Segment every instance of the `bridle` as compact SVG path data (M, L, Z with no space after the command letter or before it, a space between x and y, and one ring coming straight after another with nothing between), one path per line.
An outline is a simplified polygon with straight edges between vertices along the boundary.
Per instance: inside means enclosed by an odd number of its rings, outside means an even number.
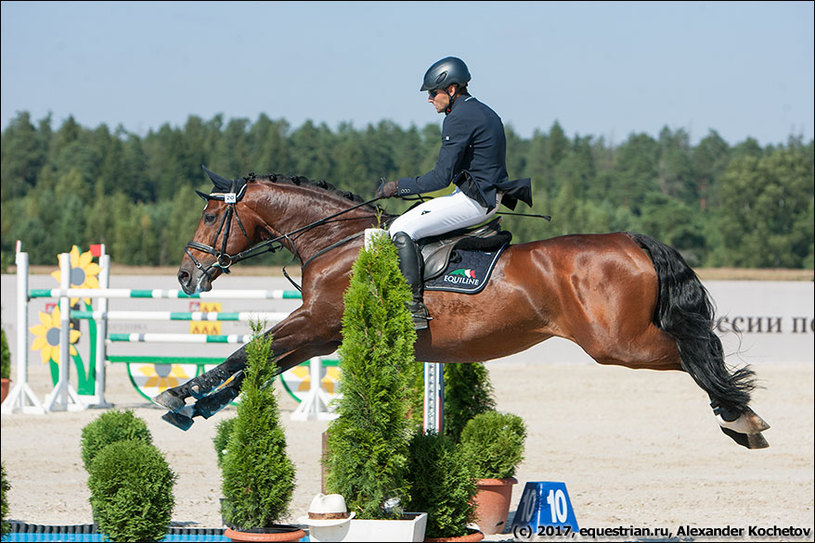
M250 256L239 253L231 256L227 251L227 245L231 229L233 215L246 240L251 240L241 220L237 210L237 203L244 197L247 187L245 183L236 193L236 181L233 179L230 192L206 194L196 191L198 195L207 201L224 201L227 207L211 245L207 245L194 241L188 242L185 247L185 252L196 266L208 279L212 279L210 274L213 269L218 269L227 274L231 272L229 268L233 264ZM206 267L193 255L190 249L194 249L215 256L216 260L210 265ZM217 240L223 231L223 237L220 248L216 247Z
M372 199L355 205L275 238L262 241L237 254L231 255L227 252L227 245L230 233L233 215L244 236L251 245L252 241L245 229L238 213L237 205L245 195L248 184L244 184L236 191L237 180L232 180L230 192L205 194L196 190L197 194L206 201L222 201L228 206L222 217L211 246L195 241L188 242L185 247L185 252L198 270L202 273L198 283L206 277L209 281L213 280L211 274L214 269L219 269L222 273L229 274L232 265L243 260L269 252L273 253L286 247L285 240L293 254L293 260L300 257L292 236L300 234L326 223L340 215L378 201L383 197ZM216 260L208 266L204 266L192 253L190 249L197 250L215 256ZM344 239L320 251L318 255L322 254L358 237L360 233ZM218 238L223 231L223 238L219 249L216 245ZM300 286L295 283L284 270L284 274L300 291ZM313 259L312 256L303 266Z

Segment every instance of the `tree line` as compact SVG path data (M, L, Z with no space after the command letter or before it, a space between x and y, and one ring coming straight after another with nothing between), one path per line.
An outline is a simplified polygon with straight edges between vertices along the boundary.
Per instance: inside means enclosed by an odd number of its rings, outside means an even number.
M404 128L386 120L359 129L346 122L334 130L308 120L298 128L262 114L253 122L245 118L224 119L220 113L209 120L190 115L182 128L166 123L142 137L119 127L84 128L71 116L54 130L51 115L34 122L28 112L20 112L1 133L2 247L3 270L13 261L15 240L21 240L32 264L55 264L57 253L103 241L114 262L131 265L178 266L203 208L193 189L209 192L211 185L201 170L202 164L227 178L273 173L320 179L369 199L380 180L423 174L434 166L440 144L439 124ZM505 215L503 224L517 243L572 233L639 231L676 247L693 267L813 268L813 198L815 146L792 135L785 144L762 146L751 138L732 146L712 130L694 146L685 130L664 127L656 138L644 133L633 133L619 145L596 136L568 136L557 120L547 131L540 130L524 139L507 126L507 166L511 178L532 177L534 208L519 205L516 211L552 215L552 221ZM253 264L287 264L290 255L264 255ZM391 212L402 212L409 204L391 199L382 205Z

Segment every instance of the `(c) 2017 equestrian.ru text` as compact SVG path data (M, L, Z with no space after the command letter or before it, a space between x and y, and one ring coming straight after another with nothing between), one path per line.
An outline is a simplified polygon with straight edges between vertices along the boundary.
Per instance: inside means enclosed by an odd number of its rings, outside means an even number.
M813 530L809 528L801 528L793 526L757 526L739 527L729 526L712 528L683 525L677 527L674 534L669 528L636 527L632 525L626 526L595 528L582 527L578 531L574 531L568 526L554 526L540 525L535 532L531 526L517 526L513 528L513 536L517 539L547 539L574 538L578 536L589 539L654 537L669 539L676 537L713 537L727 539L731 538L758 537L772 538L777 537L811 539Z

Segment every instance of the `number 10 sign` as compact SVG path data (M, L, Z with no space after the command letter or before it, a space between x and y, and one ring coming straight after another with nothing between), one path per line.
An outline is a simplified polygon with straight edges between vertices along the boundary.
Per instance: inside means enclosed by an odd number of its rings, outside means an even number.
M520 527L527 527L535 534L541 526L569 526L573 534L579 531L575 515L564 482L543 482L527 482L515 515L512 526L513 530Z

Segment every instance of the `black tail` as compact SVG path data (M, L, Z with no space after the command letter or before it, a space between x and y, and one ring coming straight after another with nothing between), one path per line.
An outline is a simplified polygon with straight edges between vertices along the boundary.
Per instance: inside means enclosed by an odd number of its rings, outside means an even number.
M628 233L630 237L649 254L657 273L659 288L658 300L654 315L655 325L676 339L683 369L688 372L697 384L709 394L713 408L719 408L732 416L743 413L750 402L751 392L755 387L753 371L747 368L733 370L726 365L721 341L713 330L714 308L708 292L690 267L676 250L644 234Z

